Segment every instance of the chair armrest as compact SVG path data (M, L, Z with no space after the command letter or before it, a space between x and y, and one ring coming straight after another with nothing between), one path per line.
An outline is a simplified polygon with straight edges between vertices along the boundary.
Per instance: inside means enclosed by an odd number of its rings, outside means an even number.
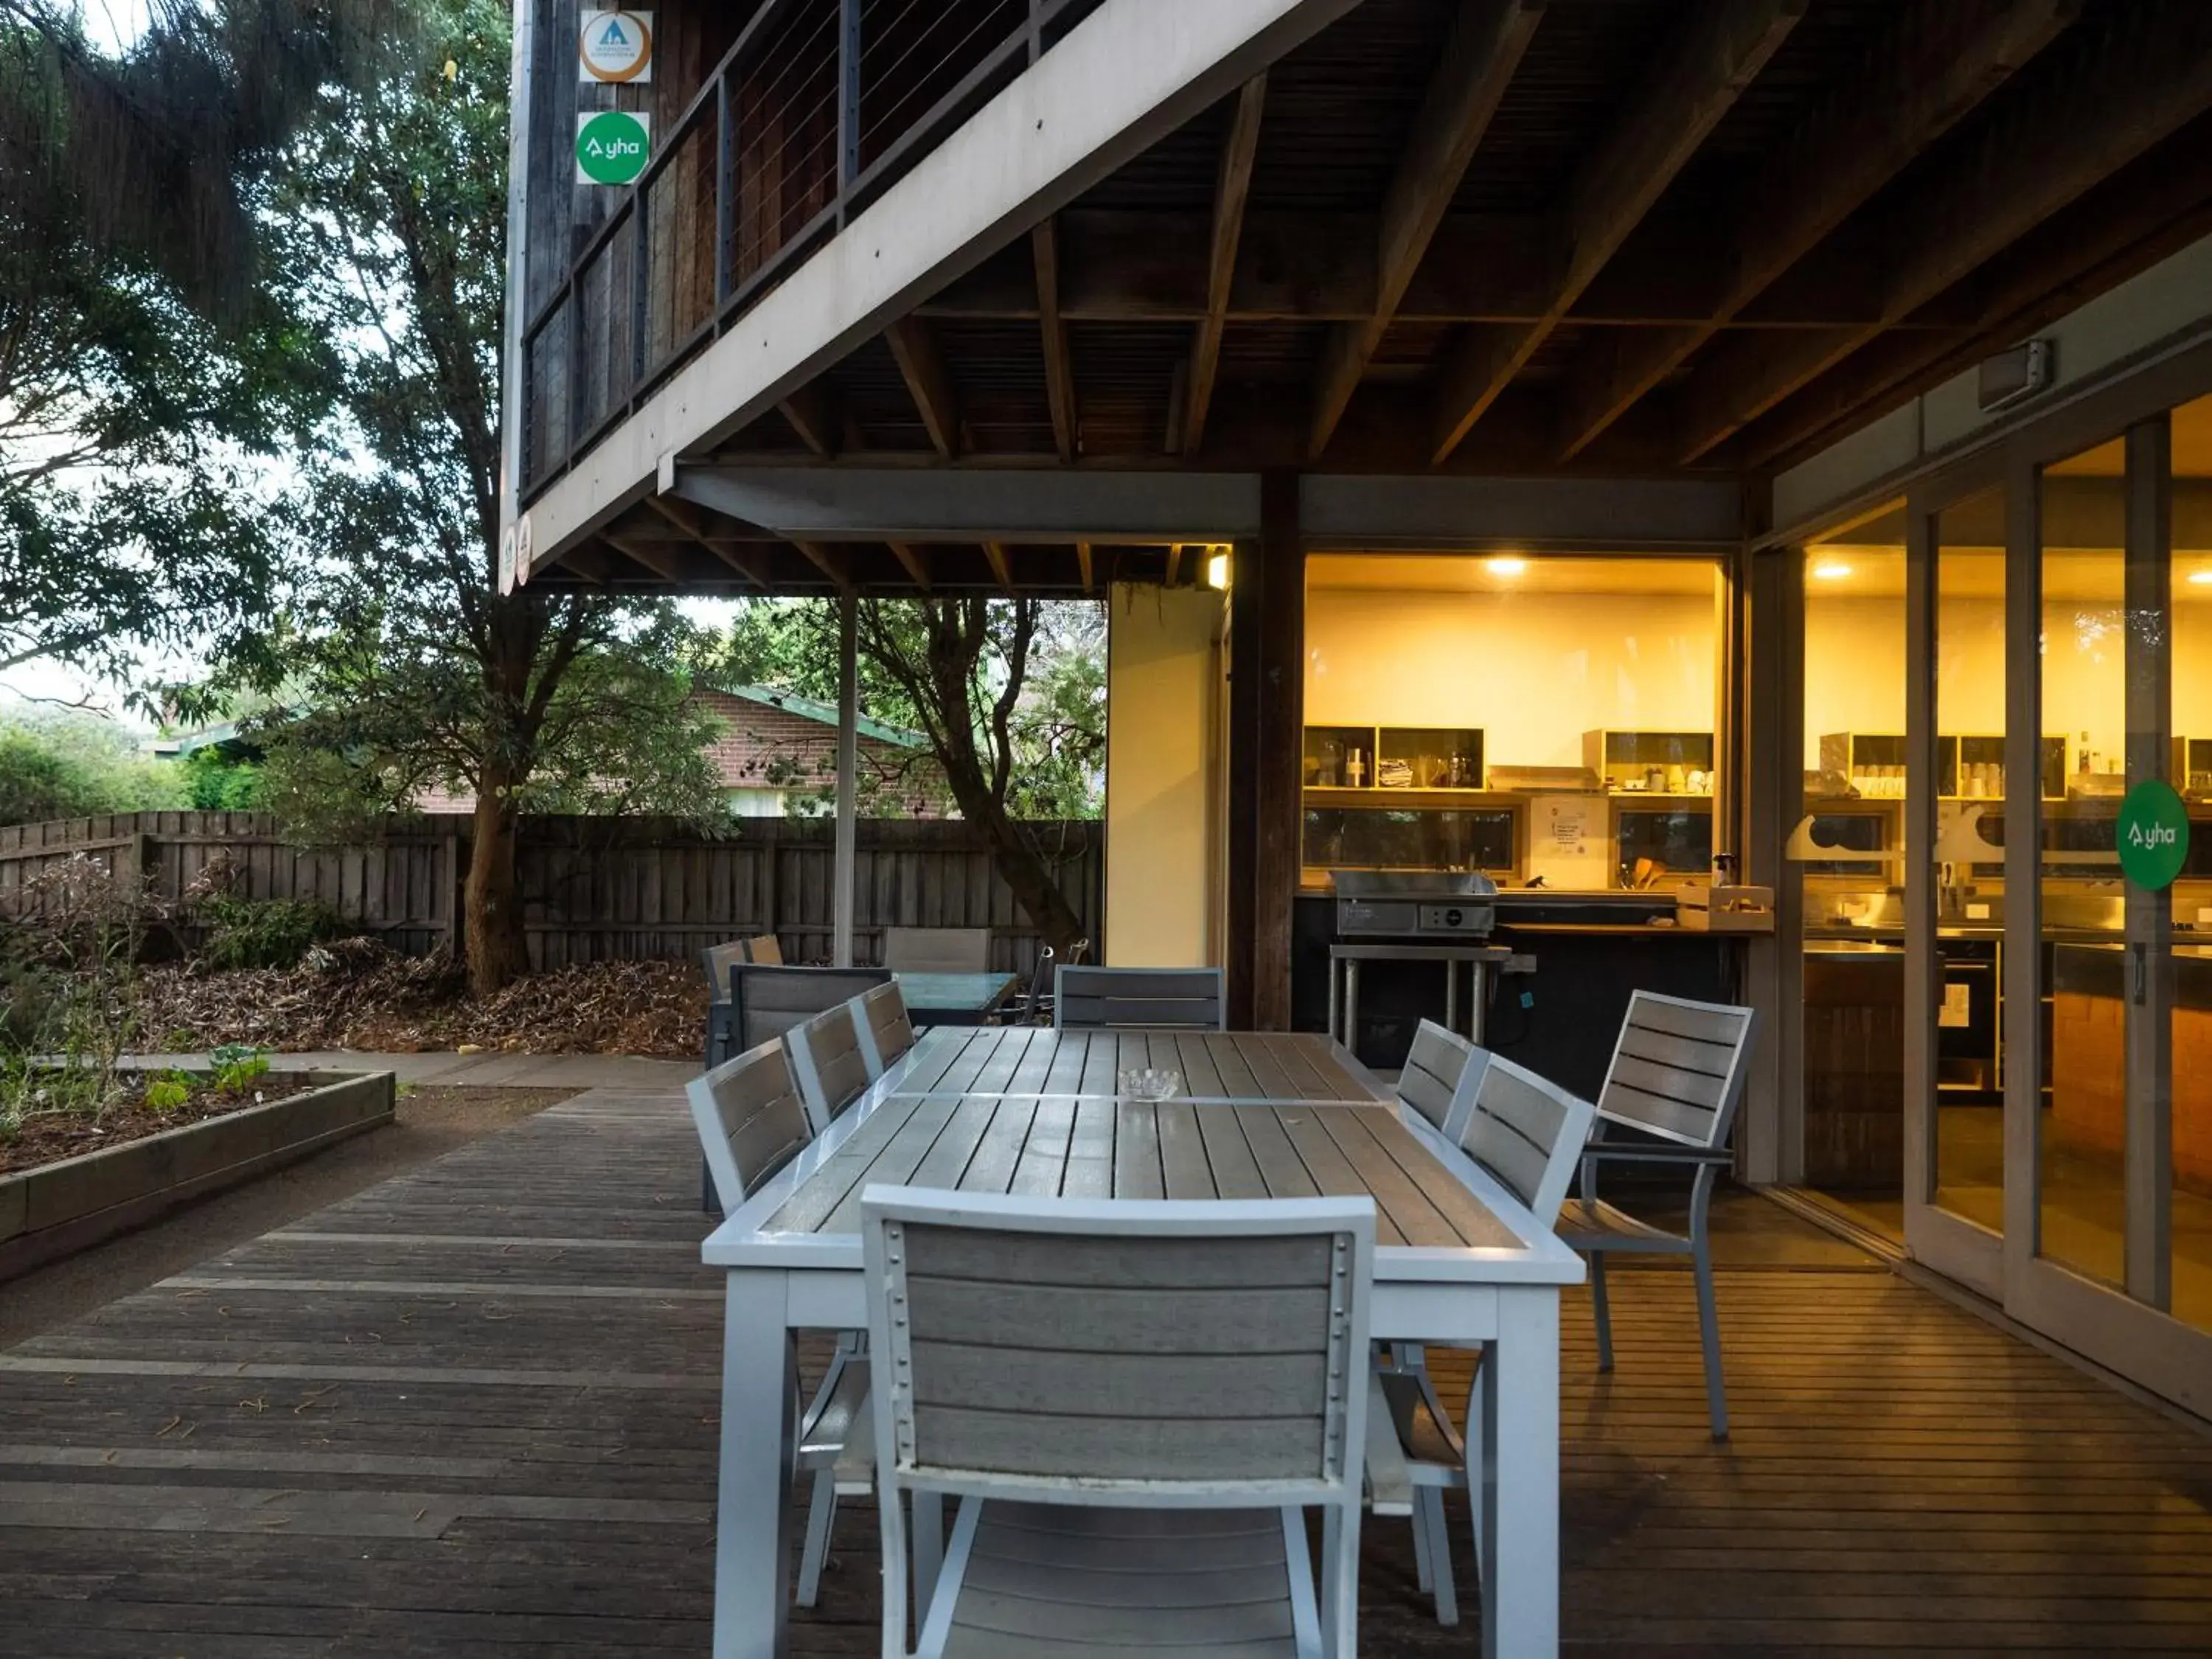
M1365 1480L1370 1507L1376 1516L1409 1516L1413 1511L1413 1484L1392 1413L1378 1377L1370 1369L1365 1436Z
M1641 1145L1594 1141L1585 1146L1579 1156L1583 1161L1636 1162L1692 1166L1705 1164L1727 1165L1735 1163L1734 1153L1726 1147L1704 1148L1676 1144Z

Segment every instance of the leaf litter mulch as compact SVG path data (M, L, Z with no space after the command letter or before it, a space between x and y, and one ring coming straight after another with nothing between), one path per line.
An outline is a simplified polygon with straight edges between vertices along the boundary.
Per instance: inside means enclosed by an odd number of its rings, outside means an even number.
M703 1039L706 989L696 966L670 962L610 962L574 966L520 978L487 999L470 998L461 966L447 955L406 957L373 940L353 939L316 946L292 969L216 971L198 963L149 968L142 979L139 1014L143 1042L182 1051L238 1042L288 1052L340 1048L386 1052L439 1051L470 1048L528 1054L592 1053L688 1058L698 1054Z

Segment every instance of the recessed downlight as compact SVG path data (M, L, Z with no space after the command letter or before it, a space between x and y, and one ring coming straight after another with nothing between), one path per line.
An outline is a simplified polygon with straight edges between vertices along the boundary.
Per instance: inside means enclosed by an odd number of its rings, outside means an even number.
M1854 574L1853 567L1847 563L1833 561L1814 564L1809 574L1817 580L1835 581L1847 579Z
M1525 558L1510 556L1491 557L1486 561L1485 568L1493 575L1509 578L1521 576L1528 571L1528 562Z

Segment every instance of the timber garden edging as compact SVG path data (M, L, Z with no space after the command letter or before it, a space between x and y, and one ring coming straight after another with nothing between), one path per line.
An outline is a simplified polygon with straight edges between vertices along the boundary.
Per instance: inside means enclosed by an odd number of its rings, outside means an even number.
M287 1098L168 1130L131 1142L0 1177L0 1281L149 1222L194 1198L234 1186L392 1120L397 1091L392 1073L313 1073L332 1080Z

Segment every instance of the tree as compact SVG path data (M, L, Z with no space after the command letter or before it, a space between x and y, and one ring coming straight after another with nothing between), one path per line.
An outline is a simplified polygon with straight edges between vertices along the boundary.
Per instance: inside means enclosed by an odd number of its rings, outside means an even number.
M296 413L295 360L319 349L256 304L256 213L270 166L325 86L360 74L394 36L392 0L152 0L149 28L125 55L103 54L86 40L77 5L59 0L0 0L0 670L49 656L121 678L142 647L214 640L217 652L236 646L266 606L275 571L264 459Z
M1032 598L999 599L969 595L910 600L866 600L859 605L859 635L865 655L898 690L933 748L963 817L980 827L992 842L994 865L1047 945L1064 957L1081 934L1081 921L1057 885L1032 833L1014 817L1010 800L1017 776L1018 738L1047 603Z
M599 806L706 817L720 811L720 793L703 752L712 726L685 705L682 619L668 605L499 589L500 351L503 295L508 16L495 0L427 0L416 8L413 46L364 88L330 88L274 185L268 240L296 328L334 343L318 393L337 411L301 463L317 536L329 550L301 582L289 664L308 712L264 726L270 804L300 823L328 827L405 805L428 787L457 789L476 799L463 921L469 979L479 995L498 988L527 964L514 860L523 812Z
M0 717L0 823L33 823L93 815L160 810L184 804L183 780L173 764L143 756L131 735L109 720L84 713L58 713Z

